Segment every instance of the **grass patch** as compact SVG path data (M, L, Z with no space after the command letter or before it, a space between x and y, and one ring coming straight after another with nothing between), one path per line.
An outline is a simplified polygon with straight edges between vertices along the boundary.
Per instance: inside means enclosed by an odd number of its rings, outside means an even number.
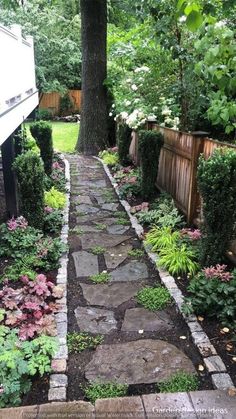
M83 388L86 397L90 402L95 403L96 399L109 398L122 397L126 395L128 390L128 385L122 384L109 383L107 384L92 384L88 386Z
M104 283L111 279L111 275L110 274L106 272L102 272L102 273L90 276L89 278L92 282L99 283Z
M67 341L69 352L74 353L79 353L87 349L92 349L96 348L99 344L101 344L103 340L103 336L98 335L94 336L87 334L89 333L84 333L72 332L74 333L69 333L67 336Z
M91 252L95 255L99 255L104 253L105 252L105 248L98 246L93 246L95 247L91 248Z
M165 288L161 286L156 286L158 287L146 287L142 289L137 293L136 297L137 301L147 309L151 310L152 311L163 309L171 302L171 296L168 290Z
M75 146L77 141L79 130L79 124L77 123L70 123L50 121L52 128L53 146L55 151L70 153L73 153L75 150ZM27 122L25 125L27 130L27 136L31 138L33 138L32 137L29 130L30 123Z
M133 249L128 252L128 256L134 257L136 258L140 258L144 255L144 251L143 251L140 249Z
M167 380L158 383L157 386L158 390L162 393L167 393L184 392L195 391L198 389L199 385L198 379L197 375L192 374L184 372L185 371L180 371L175 374Z

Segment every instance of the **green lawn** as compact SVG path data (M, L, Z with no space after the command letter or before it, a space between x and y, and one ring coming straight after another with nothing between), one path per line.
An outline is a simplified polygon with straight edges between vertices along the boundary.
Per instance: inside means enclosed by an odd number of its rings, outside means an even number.
M77 140L79 129L79 125L78 123L74 123L56 122L53 121L49 123L51 123L53 132L53 141L54 149L55 151L66 152L71 153L69 152L74 152L75 146ZM26 122L27 133L30 137L29 125L31 124L27 123Z

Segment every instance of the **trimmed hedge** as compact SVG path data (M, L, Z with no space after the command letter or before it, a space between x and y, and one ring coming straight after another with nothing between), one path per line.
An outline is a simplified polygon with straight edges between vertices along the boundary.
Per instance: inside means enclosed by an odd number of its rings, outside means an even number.
M203 214L204 218L203 235L201 251L201 262L203 266L210 266L222 262L225 258L225 253L229 242L233 235L234 225L236 221L236 152L228 148L217 148L213 153L211 157L206 160L204 156L200 156L198 170L198 184L199 190L203 199Z
M146 199L151 198L155 191L155 184L158 172L159 161L160 153L162 147L164 143L164 139L162 134L156 131L146 130L140 130L139 133L139 152L140 158L141 180L141 192L142 196Z
M44 163L44 167L46 175L50 175L52 170L53 152L52 128L48 122L42 121L36 121L30 125L30 131L32 135L35 139L38 146L40 150L40 154Z
M44 220L44 172L43 163L40 157L34 152L30 151L25 153L18 156L13 163L13 167L17 175L18 187L19 187L20 209L21 213L27 220L31 226L38 228L42 228Z
M129 149L131 141L131 137L132 129L128 127L128 125L127 125L123 123L117 125L117 143L118 149L119 163L122 165L127 165L129 162Z

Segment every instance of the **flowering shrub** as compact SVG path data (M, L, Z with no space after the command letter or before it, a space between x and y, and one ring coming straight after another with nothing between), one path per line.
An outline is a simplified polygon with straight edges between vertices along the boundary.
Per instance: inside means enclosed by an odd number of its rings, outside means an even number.
M20 219L13 220L13 219L0 226L0 256L11 257L11 258L24 260L26 256L28 260L26 265L29 270L40 268L47 270L58 268L58 260L60 256L65 249L65 247L59 239L53 239L49 237L44 237L42 231L34 228L27 225L27 221L20 217Z
M181 233L184 237L186 234L188 238L193 241L201 239L202 235L201 231L198 229L193 229L185 228L181 230Z
M216 267L210 266L212 267L205 268L202 270L204 273L206 278L217 278L224 282L228 282L229 281L233 278L233 274L230 272L226 271L227 265L221 265L217 264Z
M15 258L20 258L24 255L31 253L35 245L38 241L43 235L41 231L33 227L26 225L27 221L22 221L24 217L20 217L21 221L19 223L19 218L10 220L5 224L0 225L0 256L3 256Z
M226 265L218 265L215 267L206 268L195 277L196 278L191 279L188 289L190 296L186 298L183 308L186 314L194 313L199 314L205 314L210 317L215 317L222 322L228 324L231 322L235 322L236 314L236 270L229 272L226 269Z

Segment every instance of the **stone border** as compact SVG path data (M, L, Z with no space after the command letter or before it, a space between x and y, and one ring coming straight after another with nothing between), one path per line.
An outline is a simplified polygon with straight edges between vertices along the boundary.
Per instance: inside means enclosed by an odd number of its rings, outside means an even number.
M59 347L57 352L52 359L51 365L53 373L50 376L48 399L50 401L66 401L66 391L68 383L68 378L66 374L68 354L67 339L67 327L68 323L67 316L67 270L69 249L67 249L60 258L59 261L60 266L57 273L56 284L64 289L63 297L55 301L59 305L59 309L55 316L57 332L57 336L59 341ZM66 191L66 204L63 213L63 224L60 237L61 242L68 245L69 221L70 191L70 166L69 161L65 159L64 155L61 154L60 156L65 165Z
M203 359L205 366L211 377L213 387L218 390L225 390L229 388L234 388L234 385L224 363L214 347L206 333L203 330L195 315L188 316L184 314L181 307L184 300L182 292L178 287L173 277L168 273L170 272L158 268L159 275L162 283L167 288L175 302L178 310L180 312L188 326L193 342L197 347ZM115 181L108 167L101 159L96 157L97 160L102 163L103 167L113 186L121 204L124 208L130 218L131 224L139 238L142 239L144 231L143 227L139 223L136 216L132 215L130 211L131 207L126 200L121 199L117 183ZM156 253L151 252L150 247L143 242L143 245L148 256L151 262L156 266L159 258Z

